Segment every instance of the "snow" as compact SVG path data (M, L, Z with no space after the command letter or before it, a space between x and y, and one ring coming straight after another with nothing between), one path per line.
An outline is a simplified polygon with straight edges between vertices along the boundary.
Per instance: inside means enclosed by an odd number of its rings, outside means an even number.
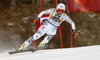
M26 16L28 17L23 17L22 20L27 20L31 18L35 18L31 16Z
M97 15L88 13L89 17L93 18L94 17Z
M14 23L8 23L8 26L10 26L14 25Z
M10 55L7 53L6 52L2 54L0 54L0 60L100 60L100 45L96 45L94 46L81 47L75 48L69 48L59 49L55 49L41 50L34 52L35 53L29 52L21 53Z
M29 16L25 17L22 18L22 19L24 23L27 23L27 20L31 18L33 19L35 17Z

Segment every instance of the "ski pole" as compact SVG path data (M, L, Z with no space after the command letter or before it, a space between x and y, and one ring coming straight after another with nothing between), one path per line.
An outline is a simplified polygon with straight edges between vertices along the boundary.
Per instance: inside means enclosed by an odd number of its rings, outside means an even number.
M84 34L84 32L83 32L79 30L78 29L77 36L79 33Z

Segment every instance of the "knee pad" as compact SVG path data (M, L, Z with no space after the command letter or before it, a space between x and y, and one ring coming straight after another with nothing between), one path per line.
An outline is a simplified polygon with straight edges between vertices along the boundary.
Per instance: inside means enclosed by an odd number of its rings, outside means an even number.
M34 34L34 40L37 40L38 39L40 35L38 34Z
M48 41L52 39L54 35L48 35L47 38Z
M41 31L42 30L38 30L33 36L34 36L34 40L40 39L39 38L43 35L44 35L45 32Z
M54 35L49 35L51 34L47 35L44 39L46 42L47 43L52 39Z

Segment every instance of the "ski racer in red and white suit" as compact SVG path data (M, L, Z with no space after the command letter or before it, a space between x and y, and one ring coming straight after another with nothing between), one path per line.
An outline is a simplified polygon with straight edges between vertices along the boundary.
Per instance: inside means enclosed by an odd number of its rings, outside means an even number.
M49 17L48 17L43 20L42 20L41 24L42 24L36 33L32 36L27 39L21 46L18 50L20 50L24 49L28 46L35 40L39 39L41 37L46 33L47 35L44 39L39 45L38 47L41 47L45 45L53 38L57 31L57 29L63 21L65 21L71 24L74 37L75 36L77 36L75 31L76 31L74 22L65 14L67 13L64 13L65 9L65 5L63 3L59 3L56 8L57 9L53 8L52 8L48 10L43 11L38 15L34 21L34 23L38 22L38 21L41 17L43 14L50 14Z

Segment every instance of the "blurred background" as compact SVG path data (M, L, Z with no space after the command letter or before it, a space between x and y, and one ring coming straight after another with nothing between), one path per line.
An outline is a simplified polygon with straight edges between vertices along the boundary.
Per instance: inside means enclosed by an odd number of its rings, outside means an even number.
M40 10L41 2L43 0L0 0L0 52L3 52L7 50L8 51L9 49L9 51L13 49L15 50L15 49L19 48L19 47L22 43L36 32L36 24L33 23L33 19L34 20L36 16L35 14L39 14ZM78 4L74 5L76 4L69 4L68 8L67 7L67 5L68 1L66 0L58 0L58 3L64 3L66 5L67 10L66 8L66 15L68 11L67 8L68 10L69 8L69 15L71 19L75 22L76 26L76 30L80 30L84 32L84 35L80 34L75 38L73 38L73 43L72 41L73 47L78 47L94 45L99 45L100 43L100 15L99 11L82 11L75 9L80 6L76 5ZM70 48L70 27L69 23L63 22L61 25L62 34L63 46L65 48ZM52 40L48 43L49 47L47 48L52 49L61 48L60 38L59 34L59 30ZM56 8L56 1L54 0L44 0L43 3L42 11L50 8ZM36 46L42 41L45 36L44 34L44 36L36 41ZM70 5L72 7L77 7L72 10L76 10L74 11L70 10ZM70 0L69 2L73 1L76 2L80 2L80 0ZM28 47L33 47L33 44L32 44ZM85 2L88 1L90 0L85 0Z

